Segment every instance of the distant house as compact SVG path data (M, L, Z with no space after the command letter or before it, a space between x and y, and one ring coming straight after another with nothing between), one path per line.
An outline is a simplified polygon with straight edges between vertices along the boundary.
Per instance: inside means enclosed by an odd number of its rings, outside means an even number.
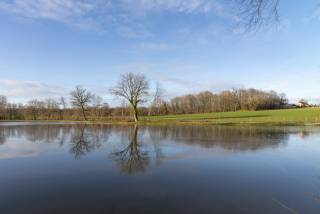
M292 104L286 103L288 104L284 104L280 106L280 108L287 109L297 108L297 105L296 104Z
M295 105L298 107L303 108L310 107L309 103L306 101L306 100L303 99L299 100L299 102Z

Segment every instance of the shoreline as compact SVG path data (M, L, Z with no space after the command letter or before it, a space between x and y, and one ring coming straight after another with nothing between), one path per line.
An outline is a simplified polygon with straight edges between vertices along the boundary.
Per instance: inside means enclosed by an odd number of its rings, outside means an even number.
M212 126L217 125L222 126L220 125L227 126L320 126L320 123L311 123L289 122L218 122L208 121L204 122L194 120L196 121L151 121L153 122L147 121L142 121L138 122L138 125L157 125L161 126L170 125L180 125L201 126ZM135 125L135 122L129 122L123 121L119 122L113 121L91 121L71 120L1 120L0 125L3 123L46 123L51 124L58 123L91 124L95 124L116 125Z

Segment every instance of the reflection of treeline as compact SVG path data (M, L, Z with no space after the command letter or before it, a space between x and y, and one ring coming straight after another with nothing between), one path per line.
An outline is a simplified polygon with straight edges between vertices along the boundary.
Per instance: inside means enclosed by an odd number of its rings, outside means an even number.
M226 126L164 126L162 127L150 127L148 128L151 138L164 139L169 139L175 142L180 142L186 144L193 144L208 148L218 146L228 150L255 150L267 147L276 147L287 142L290 133L295 133L284 127L280 128L250 127Z
M116 126L101 124L69 124L50 124L38 123L40 124L24 125L0 125L0 144L6 143L7 139L14 138L23 138L29 141L37 143L58 143L62 144L80 140L85 139L85 141L95 141L101 143L104 141L106 141L111 133L118 135L122 138L127 140L130 135L129 131L130 126Z
M190 144L198 144L204 147L222 146L227 149L257 149L261 147L276 145L282 142L286 142L289 134L298 134L302 137L306 137L311 133L316 133L320 130L315 127L283 127L239 126L142 126L138 128L139 133L138 138L149 137L154 143L165 139ZM37 125L18 125L0 126L0 144L6 143L7 138L24 138L30 141L38 143L58 143L62 144L77 141L94 141L99 143L106 142L111 134L116 135L122 142L132 141L132 126L118 126L102 124L92 124L88 125L82 124L39 124Z
M210 148L210 141L221 141L221 143L228 142L245 141L257 139L267 139L271 140L278 139L283 139L289 134L298 134L303 137L307 136L311 133L316 133L320 130L316 127L292 127L284 126L280 127L264 126L140 126L139 129L140 136L147 136L154 140L172 139L174 141L180 141L180 140L202 144L203 142L207 142ZM35 142L40 142L49 143L57 141L57 139L69 139L73 136L78 136L84 133L91 135L91 140L99 141L107 138L111 133L117 135L117 137L122 138L126 140L131 139L132 126L128 125L127 126L102 124L58 124L42 124L42 123L35 125L0 125L0 141L5 142L7 138L25 138L30 141Z
M45 125L29 125L7 126L0 126L0 143L5 143L6 138L15 138L13 137L24 138L35 143L56 143L61 146L65 145L70 147L69 151L77 159L86 154L94 150L99 148L103 142L107 142L110 134L111 129L107 128L106 126L97 124L91 125L82 124L56 125ZM3 140L1 137L3 135Z
M149 107L140 107L139 111L141 115L158 115L173 114L196 113L221 112L243 110L252 110L271 109L282 108L286 106L287 100L284 94L278 94L274 91L269 92L253 89L234 89L215 94L208 91L197 94L192 94L176 97L168 101L164 97L158 96L156 102L152 102ZM35 99L23 104L8 103L6 97L0 95L0 120L51 120L83 119L83 111L77 107L70 105L66 99L62 97L58 100L52 99L39 100ZM84 110L89 119L96 120L110 118L125 118L130 116L130 107L125 104L117 107L109 107L107 103L103 102L101 97L92 95L93 100Z
M290 134L298 134L302 137L306 137L311 133L319 133L319 129L315 127L250 127L228 126L143 126L138 128L137 126L118 126L98 124L57 124L53 125L39 124L37 125L22 125L0 126L0 145L5 143L9 138L21 138L37 144L44 143L58 144L62 146L66 146L75 159L79 159L83 156L99 148L105 143L109 142L109 137L113 134L116 144L112 144L114 151L109 151L112 158L122 172L130 174L140 172L144 172L150 163L160 164L166 157L162 150L162 143L167 142L198 146L206 148L220 147L226 150L237 151L252 151L267 148L276 148L287 143Z

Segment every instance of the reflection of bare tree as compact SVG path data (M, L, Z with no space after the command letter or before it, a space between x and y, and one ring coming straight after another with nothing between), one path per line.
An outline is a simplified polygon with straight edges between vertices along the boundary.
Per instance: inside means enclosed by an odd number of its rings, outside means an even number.
M165 157L165 156L161 148L160 143L161 142L157 141L152 145L154 145L155 159L157 165L160 165Z
M145 171L146 166L149 164L149 159L148 152L140 150L141 145L139 145L137 138L138 132L138 128L136 124L133 129L130 137L130 141L129 145L119 151L113 153L113 157L114 159L118 164L123 172L130 174L132 174L136 172L141 172Z
M0 127L0 145L4 144L6 140L4 129L3 127Z
M99 147L100 147L101 144L100 143L97 139L93 138L92 137L92 132L88 131L89 132L86 131L87 127L88 126L84 125L83 126L75 128L74 133L71 138L71 147L70 151L73 155L74 154L75 159L80 159L81 157L82 156Z
M163 128L158 129L158 131L153 131L153 129L148 129L148 131L150 138L153 143L154 149L155 159L155 163L158 165L160 165L165 157L165 156L161 148L161 142L159 142L167 136L167 128L165 127Z

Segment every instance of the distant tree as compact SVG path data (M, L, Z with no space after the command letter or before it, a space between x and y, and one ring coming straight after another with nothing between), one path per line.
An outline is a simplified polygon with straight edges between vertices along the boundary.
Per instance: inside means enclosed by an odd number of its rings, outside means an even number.
M47 118L48 119L52 119L56 116L59 111L59 102L58 102L55 100L51 98L49 98L44 101L45 105L44 108L45 106L44 112Z
M67 102L65 98L66 97L61 96L59 99L59 103L61 107L61 109L65 110L67 107Z
M93 97L93 94L92 94L82 87L80 86L78 86L74 89L76 90L71 91L70 96L71 94L71 103L73 106L81 109L82 113L84 119L87 120L86 113L86 109L91 102Z
M66 100L62 95L59 99L59 118L63 120L64 119L64 115L67 107L67 102Z
M280 101L280 105L287 105L288 104L288 100L285 93L280 93L279 96Z
M148 95L149 83L144 75L130 73L126 73L121 75L120 79L116 85L116 86L110 89L110 93L116 96L118 96L124 98L130 103L134 117L135 122L137 123L138 121L138 105L141 103L145 102L145 97Z
M155 114L158 115L160 114L161 108L164 102L164 90L160 84L161 83L157 83L154 95L149 111L149 116L153 110Z
M6 115L6 107L8 103L7 102L7 98L6 96L0 95L0 119L5 119Z
M103 98L99 96L93 96L92 98L92 102L93 106L97 107L101 107L103 104Z
M43 111L44 110L46 105L45 106L45 102L35 99L31 100L30 100L27 105L27 109L29 113L30 115L31 113L32 119L33 120L37 120L38 118L38 116L42 115Z
M97 118L101 118L103 116L108 113L108 109L109 109L108 103L104 103L103 100L103 98L99 96L93 96L92 102L92 106L91 110L92 114L93 115Z
M196 96L198 100L199 110L201 113L208 112L212 111L213 94L211 92L207 91L203 92L202 92L197 95Z
M7 114L7 118L10 120L21 119L19 120L24 119L22 116L21 111L23 107L13 103L8 103L6 109Z
M121 110L121 117L124 118L125 114L126 111L128 106L127 105L126 101L124 100L122 100L121 103L121 108L120 106Z
M4 107L3 108L6 106L7 102L7 97L2 95L0 95L0 107Z

